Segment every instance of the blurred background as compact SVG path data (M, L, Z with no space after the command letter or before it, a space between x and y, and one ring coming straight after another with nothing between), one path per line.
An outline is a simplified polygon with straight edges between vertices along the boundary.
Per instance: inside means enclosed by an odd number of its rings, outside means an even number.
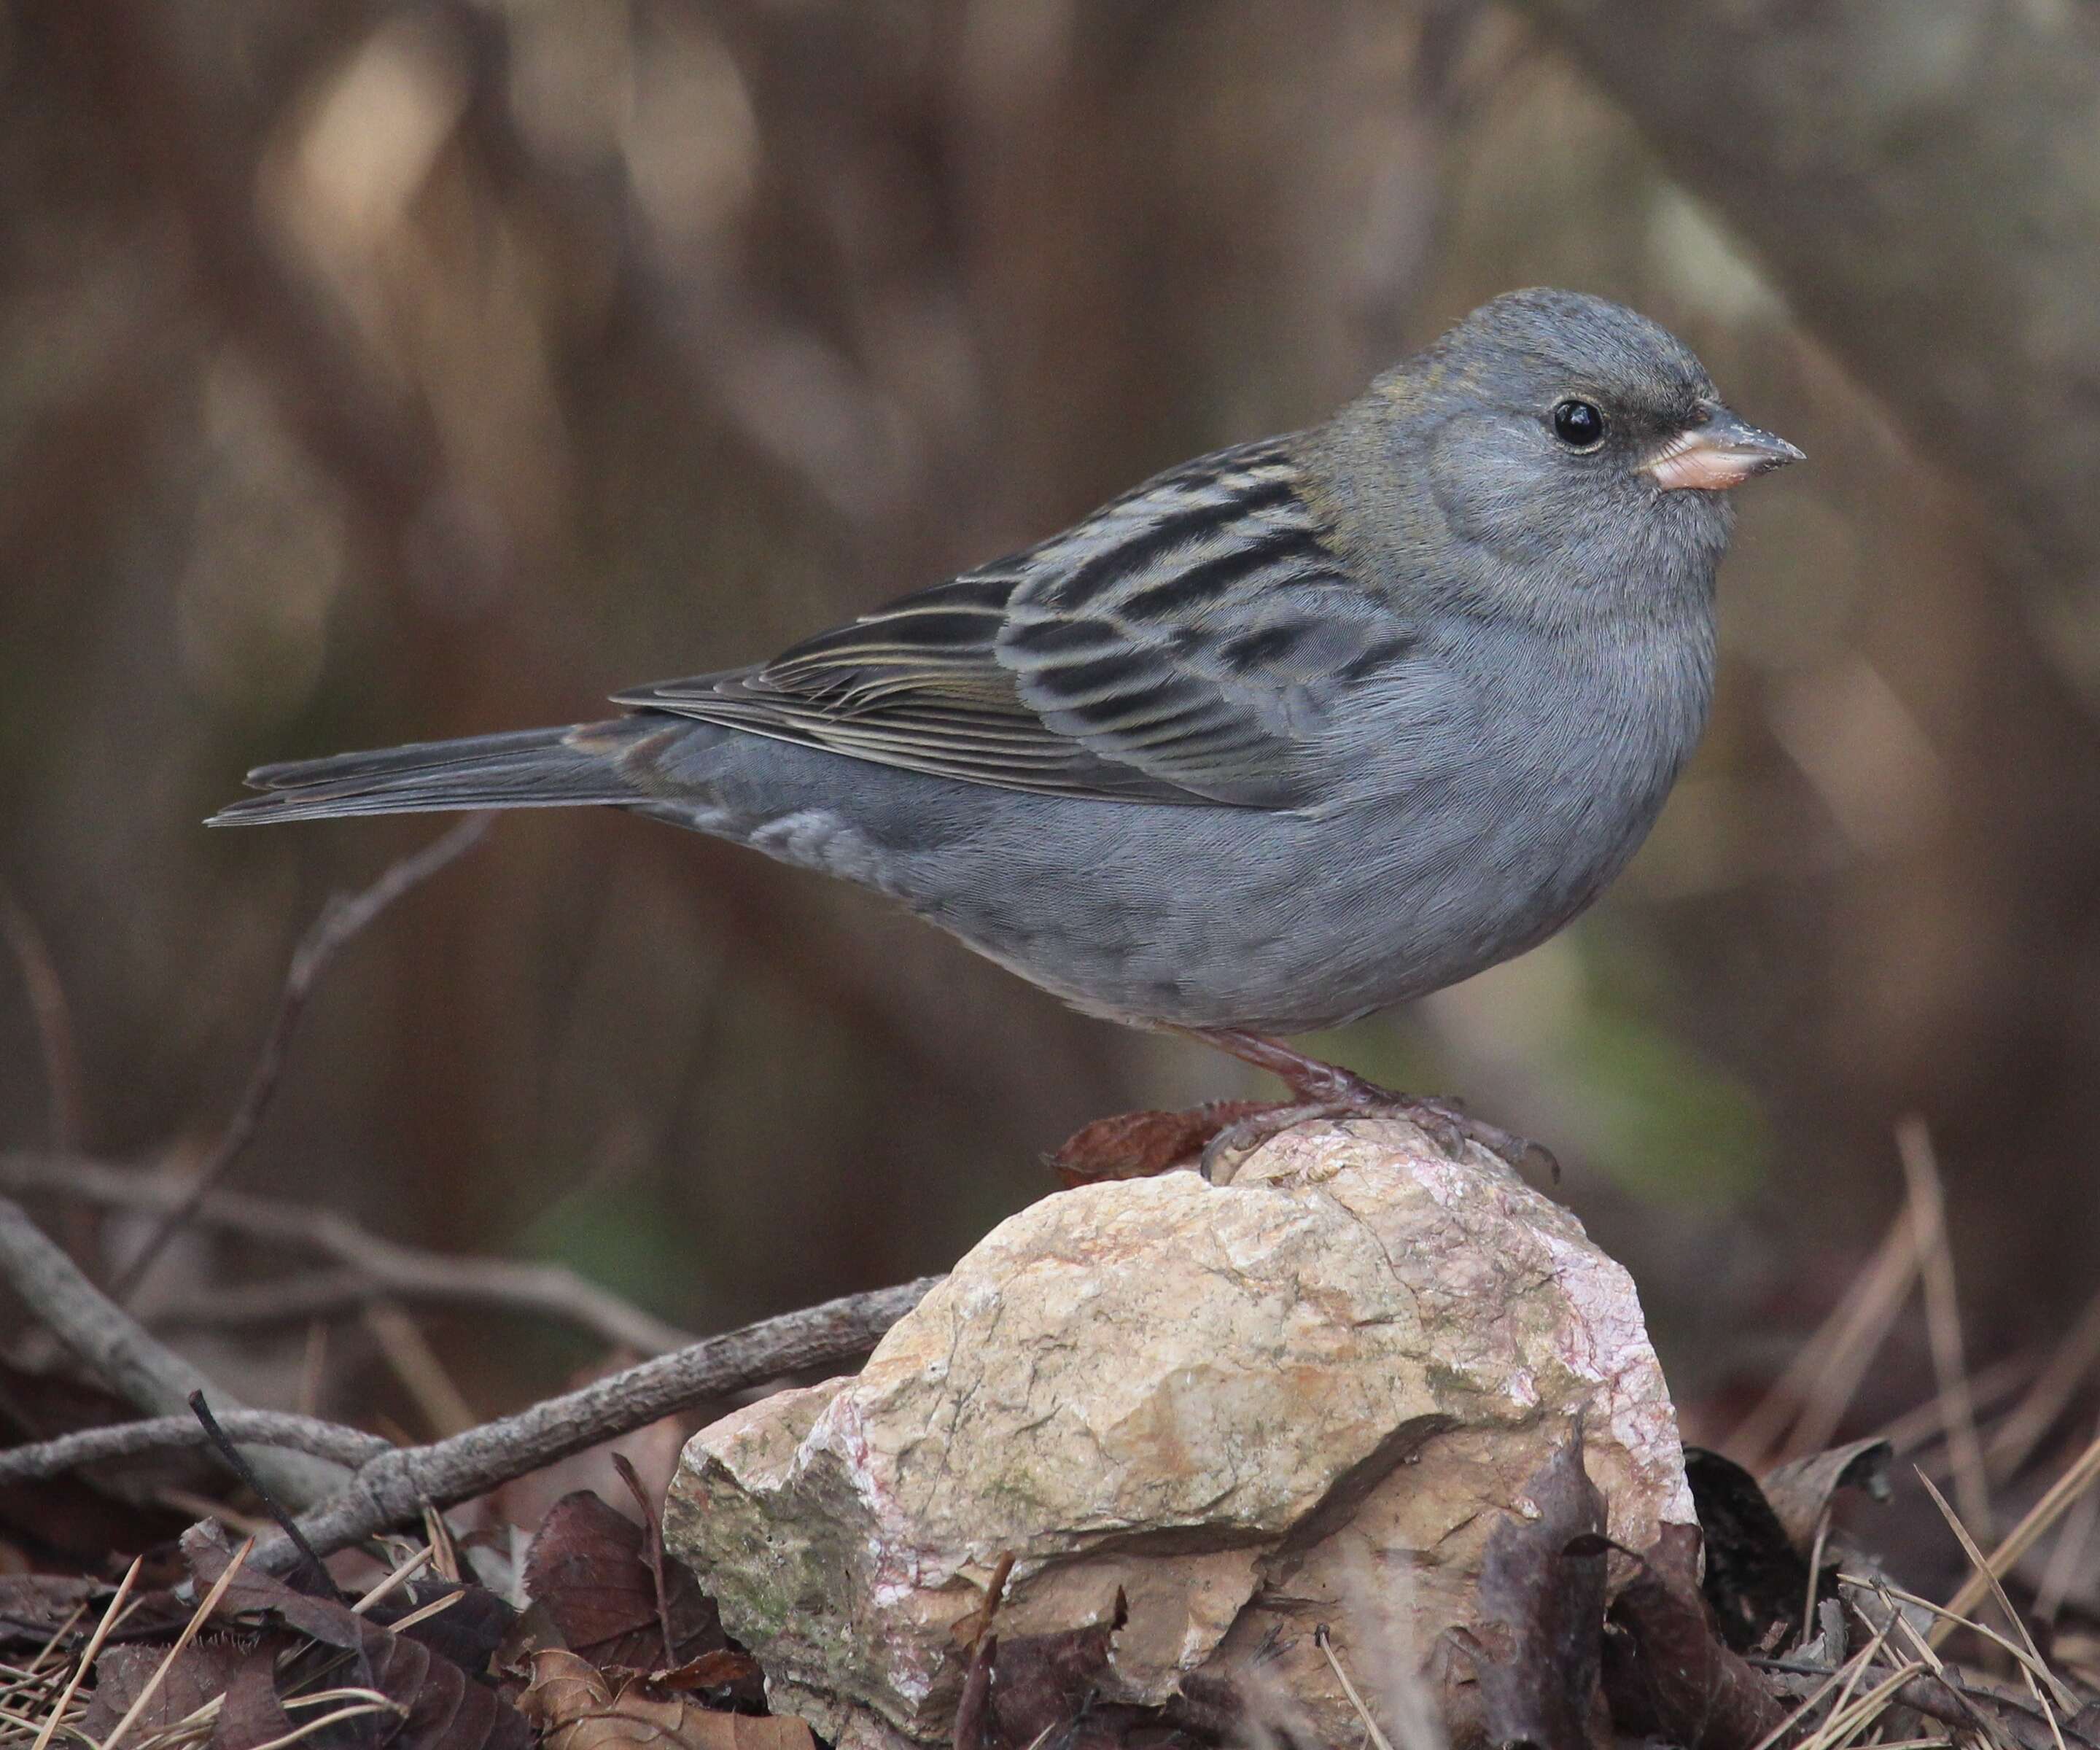
M439 829L412 819L210 834L199 823L258 761L593 716L616 687L730 664L1050 531L1162 465L1318 417L1480 300L1513 285L1555 282L1627 300L1688 338L1739 410L1801 443L1811 463L1749 490L1723 585L1723 667L1713 729L1639 862L1587 919L1545 948L1471 984L1317 1045L1382 1080L1453 1094L1558 1151L1563 1197L1635 1271L1679 1395L1724 1428L1835 1306L1904 1201L1893 1126L1921 1114L1943 1167L1970 1361L2046 1351L2100 1283L2100 790L2096 768L2100 15L2084 5L1414 0L13 0L0 20L0 1147L72 1150L181 1175L224 1125L269 1025L292 946L332 891L361 885ZM944 1267L995 1220L1052 1188L1040 1157L1091 1117L1268 1088L1220 1057L1084 1019L871 898L654 823L583 811L514 816L347 949L315 994L239 1186L341 1210L423 1245L563 1260L679 1324L702 1330ZM476 1414L512 1408L586 1355L573 1338L448 1314L426 1326ZM1857 1408L1868 1427L1930 1385L1924 1321L1910 1321ZM351 1329L308 1401L354 1411L369 1362Z

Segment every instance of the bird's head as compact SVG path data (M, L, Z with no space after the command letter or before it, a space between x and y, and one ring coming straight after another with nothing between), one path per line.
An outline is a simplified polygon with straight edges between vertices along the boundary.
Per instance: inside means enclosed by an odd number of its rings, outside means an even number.
M1450 546L1467 594L1515 593L1552 616L1583 600L1631 606L1707 593L1733 522L1729 488L1802 456L1794 446L1743 421L1725 405L1699 359L1677 337L1635 311L1599 298L1536 288L1503 295L1476 310L1430 347L1385 375L1337 426L1352 425L1361 461L1366 439L1383 452L1402 527Z

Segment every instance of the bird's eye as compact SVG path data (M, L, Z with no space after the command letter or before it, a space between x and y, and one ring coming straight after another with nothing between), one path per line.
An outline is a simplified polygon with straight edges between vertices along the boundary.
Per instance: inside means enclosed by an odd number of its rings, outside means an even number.
M1558 403L1552 411L1551 421L1555 437L1572 448L1582 451L1592 450L1602 443L1605 431L1605 419L1598 408L1588 401L1571 398Z

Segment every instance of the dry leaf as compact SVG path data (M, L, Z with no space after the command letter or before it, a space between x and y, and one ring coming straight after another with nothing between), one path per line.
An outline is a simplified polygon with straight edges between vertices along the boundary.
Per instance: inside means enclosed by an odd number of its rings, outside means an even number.
M227 1690L245 1651L224 1639L195 1641L177 1655L132 1728L142 1737L174 1726ZM77 1730L98 1743L126 1713L170 1655L167 1648L152 1646L121 1646L106 1648L95 1662L95 1689Z
M1861 1488L1876 1501L1887 1501L1893 1492L1889 1475L1895 1448L1886 1439L1867 1438L1776 1466L1762 1479L1762 1492L1794 1547L1805 1556L1811 1549L1817 1525L1838 1491L1849 1488Z
M648 1671L665 1664L655 1579L646 1560L647 1538L643 1528L587 1490L564 1497L548 1513L527 1553L523 1578L526 1594L545 1609L568 1647L596 1664ZM673 1663L682 1665L729 1644L716 1607L683 1563L668 1560L664 1571Z
M531 1682L518 1705L527 1719L544 1730L545 1750L816 1750L807 1723L793 1717L757 1717L706 1708L687 1698L652 1695L645 1680L629 1677L616 1690L590 1662L565 1649L545 1649L530 1655Z
M1114 1637L1128 1619L1127 1602L1119 1587L1107 1619L1065 1632L999 1638L994 1651L990 1637L979 1651L986 1653L989 1687L989 1730L977 1730L991 1743L1023 1750L1044 1735L1069 1726L1086 1712L1110 1678L1110 1658Z
M1194 1162L1205 1145L1227 1125L1260 1111L1273 1109L1273 1103L1234 1100L1213 1102L1187 1110L1154 1110L1116 1115L1090 1122L1068 1139L1048 1162L1066 1188L1105 1181L1149 1177Z
M1705 1571L1703 1589L1726 1645L1739 1653L1751 1653L1771 1640L1776 1633L1789 1638L1799 1632L1808 1583L1808 1565L1754 1477L1735 1462L1710 1451L1691 1447L1685 1452L1686 1469L1704 1541Z
M1563 1447L1525 1483L1524 1492L1538 1511L1535 1519L1507 1518L1491 1534L1485 1554L1479 1589L1485 1655L1476 1660L1482 1713L1491 1743L1528 1743L1547 1750L1582 1750L1598 1682L1605 1600L1604 1500L1585 1470L1579 1425Z
M333 1600L302 1594L271 1576L243 1568L227 1587L221 1607L225 1616L296 1631L266 1663L249 1660L240 1668L213 1740L216 1750L249 1750L294 1729L277 1699L276 1667L315 1660L330 1665L335 1684L376 1690L401 1711L369 1716L363 1742L394 1750L527 1750L532 1735L526 1720L488 1686L417 1638L419 1625L397 1634ZM197 1527L184 1536L182 1546L201 1586L223 1572L227 1552L214 1528Z
M1748 1663L1718 1641L1698 1580L1700 1533L1692 1527L1665 1524L1635 1576L1612 1604L1609 1618L1615 1632L1606 1638L1604 1680L1613 1721L1621 1734L1661 1738L1689 1750L1749 1750L1776 1730L1786 1712Z

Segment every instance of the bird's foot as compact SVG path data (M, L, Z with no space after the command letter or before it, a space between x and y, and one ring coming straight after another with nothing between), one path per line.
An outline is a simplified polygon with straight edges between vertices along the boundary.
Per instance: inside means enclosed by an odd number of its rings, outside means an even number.
M1361 1083L1374 1096L1307 1100L1264 1107L1222 1126L1202 1146L1198 1168L1215 1183L1229 1183L1242 1162L1257 1148L1293 1126L1320 1119L1399 1118L1421 1130L1441 1152L1454 1159L1465 1159L1468 1144L1480 1146L1516 1170L1533 1164L1543 1168L1556 1184L1560 1178L1558 1161L1543 1145L1466 1113L1456 1102L1398 1094Z
M1558 1184L1560 1166L1550 1151L1529 1139L1467 1113L1458 1101L1405 1095L1381 1087L1345 1069L1299 1051L1279 1040L1236 1029L1194 1030L1193 1036L1283 1079L1295 1097L1292 1104L1257 1111L1226 1127L1242 1133L1229 1139L1225 1130L1213 1136L1202 1150L1204 1169L1212 1178L1228 1151L1241 1159L1252 1147L1295 1124L1317 1117L1359 1117L1402 1118L1420 1129L1446 1153L1462 1159L1467 1143L1478 1144L1515 1170L1536 1162Z
M1557 1184L1560 1167L1550 1153L1535 1143L1467 1114L1453 1102L1402 1095L1343 1073L1352 1085L1348 1093L1277 1103L1222 1100L1184 1110L1149 1110L1107 1117L1085 1126L1046 1160L1066 1188L1110 1180L1140 1178L1192 1166L1215 1183L1229 1183L1242 1162L1259 1147L1297 1125L1320 1119L1399 1117L1422 1130L1447 1155L1463 1159L1467 1143L1476 1144L1519 1170L1529 1162L1543 1166Z

